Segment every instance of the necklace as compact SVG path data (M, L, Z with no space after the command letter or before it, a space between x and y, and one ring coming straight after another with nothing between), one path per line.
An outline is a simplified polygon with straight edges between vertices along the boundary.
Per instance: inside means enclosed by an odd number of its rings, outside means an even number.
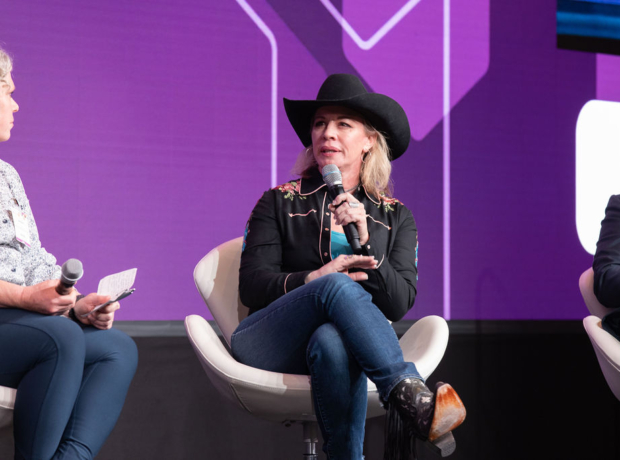
M345 193L348 193L356 189L360 186L359 182L357 185L347 190L345 190Z

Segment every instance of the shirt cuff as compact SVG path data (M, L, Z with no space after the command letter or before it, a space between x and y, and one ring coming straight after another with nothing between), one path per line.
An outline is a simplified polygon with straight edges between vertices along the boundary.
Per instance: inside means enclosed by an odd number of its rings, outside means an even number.
M303 271L301 272L290 273L285 279L284 284L284 290L285 294L305 284L305 279L311 271Z

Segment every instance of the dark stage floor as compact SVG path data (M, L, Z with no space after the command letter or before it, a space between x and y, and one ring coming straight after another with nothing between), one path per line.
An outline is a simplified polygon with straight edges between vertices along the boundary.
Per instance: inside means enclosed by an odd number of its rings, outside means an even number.
M433 385L439 379L449 382L458 390L468 410L467 420L455 433L457 449L451 460L470 459L620 459L620 405L606 385L590 343L580 321L488 322L452 322L450 343L444 359L429 381ZM145 337L141 332L133 333L140 351L140 364L119 422L97 460L120 460L247 459L264 460L302 458L301 426L288 427L260 420L239 410L220 398L202 370L185 336L174 336L182 330L181 323L166 323L158 329L159 337ZM382 460L383 418L368 420L365 453L367 460ZM0 459L12 459L12 446L5 434L0 441ZM438 458L424 451L419 454L421 459ZM405 329L407 324L397 324L397 331ZM118 325L132 332L133 325Z

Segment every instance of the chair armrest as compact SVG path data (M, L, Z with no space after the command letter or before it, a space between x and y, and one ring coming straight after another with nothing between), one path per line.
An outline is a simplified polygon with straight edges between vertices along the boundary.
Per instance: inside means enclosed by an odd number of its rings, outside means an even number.
M602 352L611 365L613 365L619 373L619 381L620 379L620 342L601 327L601 319L594 315L590 315L583 320L584 327L594 346Z
M579 288L585 303L591 315L594 315L602 319L606 315L615 310L606 307L601 304L596 297L593 290L594 286L594 273L592 267L583 272L579 279Z
M238 362L232 357L208 322L199 315L189 315L185 320L186 331L193 348L197 355L202 366L213 384L220 393L233 402L240 405L250 413L268 418L280 420L280 416L273 413L273 407L268 407L274 403L267 395L277 398L285 397L294 401L291 407L282 410L285 412L298 411L300 406L313 420L309 376L277 373L257 369Z
M440 363L447 347L449 336L449 329L445 319L434 315L430 315L416 321L402 337L399 342L402 349L405 361L409 361L414 362L419 373L424 379L428 378Z
M13 414L14 406L16 395L16 390L12 388L8 387L0 386L0 428L11 424L13 418Z
M596 316L592 315L587 317L583 321L584 327L591 341L602 372L609 387L614 394L616 398L620 400L620 342L601 327L601 320Z

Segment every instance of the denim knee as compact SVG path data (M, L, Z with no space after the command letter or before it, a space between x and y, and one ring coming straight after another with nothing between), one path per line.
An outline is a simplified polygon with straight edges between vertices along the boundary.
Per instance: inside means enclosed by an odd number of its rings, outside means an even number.
M312 282L318 283L322 293L328 295L338 295L343 294L345 295L354 294L362 295L367 292L359 285L359 283L353 280L347 275L343 273L333 273L323 276Z
M358 284L350 278L347 274L341 273L329 273L331 274L324 275L316 279L315 282L322 283L324 288L329 289L339 289L351 285Z
M357 282L351 279L348 275L341 273L332 273L319 278L312 283L319 282L320 296L324 306L334 312L341 312L345 314L355 313L364 307L377 308L372 302L372 296Z
M322 368L327 368L336 370L341 369L347 369L349 365L349 355L346 347L337 328L331 323L326 323L315 330L308 343L307 352L307 362L309 369L316 361L320 361Z

